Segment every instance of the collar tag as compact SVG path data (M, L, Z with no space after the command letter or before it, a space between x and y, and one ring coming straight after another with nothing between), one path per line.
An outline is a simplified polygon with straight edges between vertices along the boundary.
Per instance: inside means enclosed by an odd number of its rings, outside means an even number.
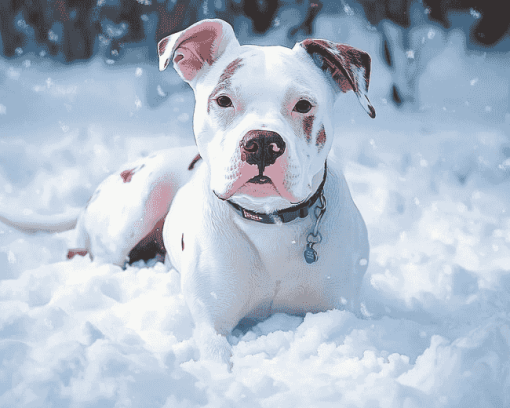
M243 217L246 219L248 219L256 221L261 221L262 219L263 218L254 213L248 212L246 209L242 208L241 207Z

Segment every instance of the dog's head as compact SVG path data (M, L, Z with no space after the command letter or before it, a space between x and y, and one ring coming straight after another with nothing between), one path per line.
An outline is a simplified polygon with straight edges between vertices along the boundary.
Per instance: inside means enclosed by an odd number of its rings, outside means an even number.
M261 212L270 212L288 207L304 201L313 194L322 180L325 161L331 147L333 134L333 108L336 95L351 90L356 93L361 104L371 117L375 117L375 112L367 97L370 71L370 58L368 54L352 47L323 40L305 40L291 49L279 47L240 46L230 25L220 20L203 20L185 30L162 39L158 45L160 70L164 70L171 61L178 74L194 89L196 101L194 117L194 131L200 154L211 169L211 190L221 199L231 199L246 208Z

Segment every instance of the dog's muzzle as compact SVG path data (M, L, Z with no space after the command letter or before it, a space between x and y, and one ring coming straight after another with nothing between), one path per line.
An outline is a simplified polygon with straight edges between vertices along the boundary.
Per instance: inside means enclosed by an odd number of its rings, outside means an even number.
M241 155L241 160L251 165L256 165L259 170L259 175L255 181L262 183L266 182L262 173L267 166L274 164L278 157L279 157L284 153L286 145L281 136L277 133L272 131L256 130L251 130L244 136L240 143Z

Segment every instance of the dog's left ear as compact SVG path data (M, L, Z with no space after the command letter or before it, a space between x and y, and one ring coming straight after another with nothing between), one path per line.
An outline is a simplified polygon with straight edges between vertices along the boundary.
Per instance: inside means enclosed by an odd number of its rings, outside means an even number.
M313 60L316 65L331 76L343 93L353 89L356 94L360 103L371 118L375 118L375 110L371 104L367 96L370 74L371 59L368 53L349 46L344 44L339 44L324 40L309 39L297 44L294 48L303 47Z
M239 43L236 38L232 27L224 21L217 19L208 19L199 22L180 32L168 36L162 39L158 44L159 66L160 71L164 71L172 60L174 67L183 80L187 82L193 87L196 81L205 68L211 65L230 47L238 47Z

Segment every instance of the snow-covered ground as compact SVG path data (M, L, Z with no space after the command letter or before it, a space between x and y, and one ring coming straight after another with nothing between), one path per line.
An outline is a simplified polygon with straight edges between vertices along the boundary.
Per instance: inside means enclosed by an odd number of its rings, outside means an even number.
M467 55L462 34L454 31L445 33L430 25L412 33L420 52L405 54L420 66L419 98L414 109L397 110L388 101L392 74L381 61L379 36L354 18L320 18L315 36L352 44L371 53L374 62L370 96L378 115L373 121L363 112L352 93L339 100L335 153L343 158L346 176L356 202L368 225L372 254L363 289L363 320L346 311L334 310L300 318L279 314L229 339L234 344L233 373L222 372L196 359L198 350L191 336L193 324L180 292L179 275L160 264L139 264L123 270L112 265L97 265L82 257L64 261L70 233L26 235L0 224L0 407L406 407L510 407L510 154L509 55ZM192 144L193 94L172 70L161 73L135 51L128 65L107 64L98 59L86 64L63 67L29 54L11 63L0 58L0 210L14 213L59 213L83 205L101 180L124 163L161 148ZM265 44L285 44L282 32L253 41Z

